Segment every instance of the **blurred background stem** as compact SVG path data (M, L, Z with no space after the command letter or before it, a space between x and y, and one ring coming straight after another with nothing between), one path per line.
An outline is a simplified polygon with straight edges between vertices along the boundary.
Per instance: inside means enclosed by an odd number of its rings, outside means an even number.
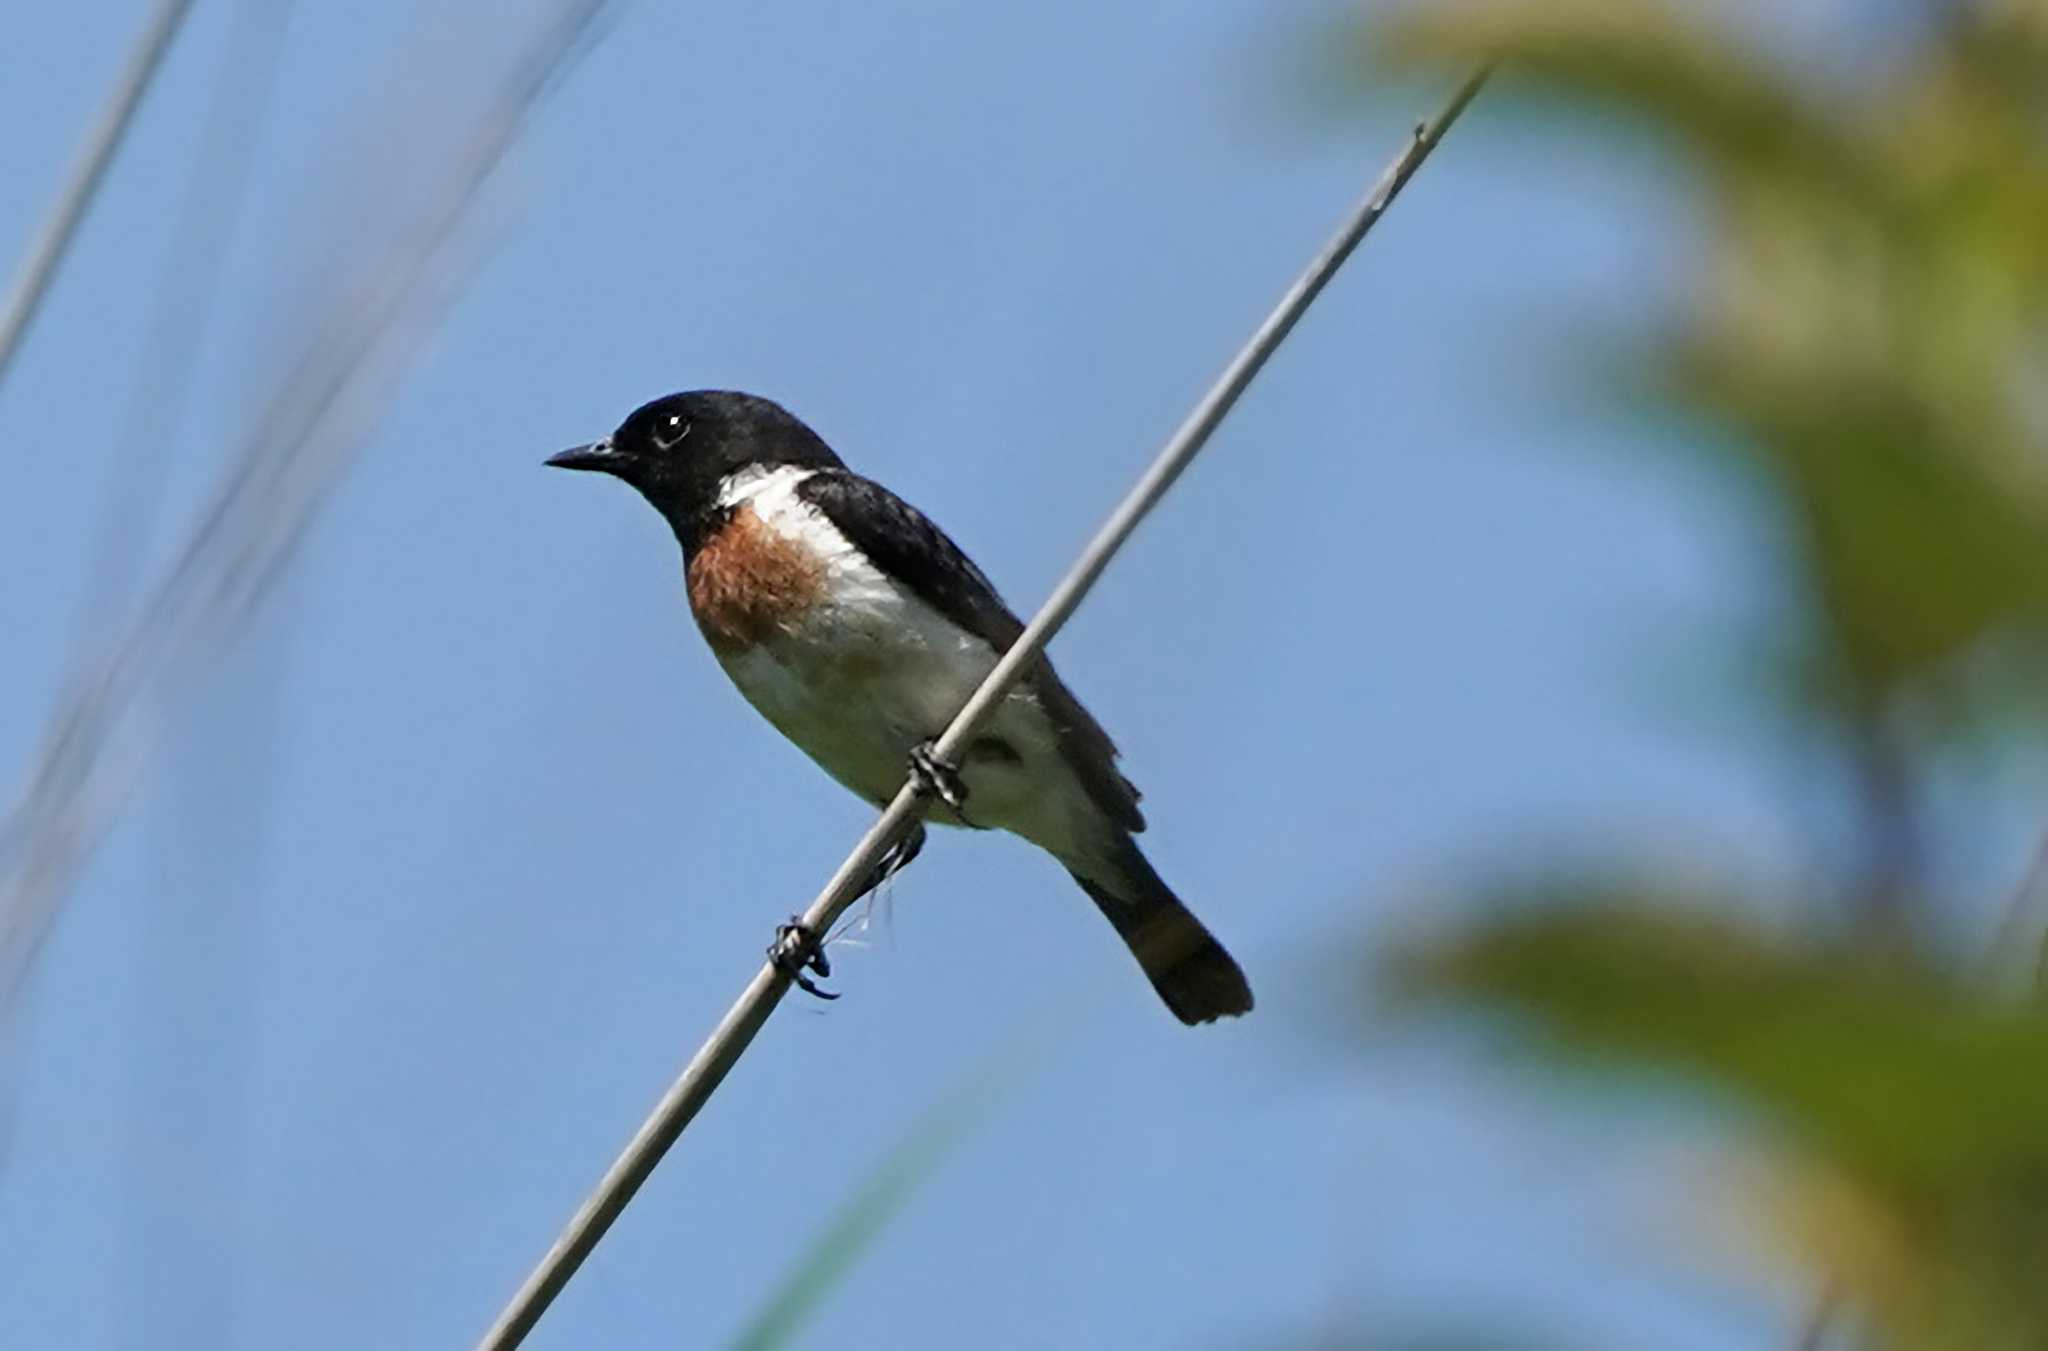
M18 270L14 284L0 306L0 385L4 385L17 351L139 107L191 6L191 0L158 0L147 17L128 60L81 145L68 179L59 189Z

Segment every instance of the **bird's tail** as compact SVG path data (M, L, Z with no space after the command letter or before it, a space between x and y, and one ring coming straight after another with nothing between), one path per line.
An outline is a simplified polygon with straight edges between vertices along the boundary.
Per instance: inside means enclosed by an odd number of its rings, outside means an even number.
M1070 867L1071 874L1115 927L1172 1013L1185 1024L1194 1025L1249 1012L1254 1000L1243 970L1222 946L1169 889L1133 841L1125 837L1110 866L1087 864L1089 875Z

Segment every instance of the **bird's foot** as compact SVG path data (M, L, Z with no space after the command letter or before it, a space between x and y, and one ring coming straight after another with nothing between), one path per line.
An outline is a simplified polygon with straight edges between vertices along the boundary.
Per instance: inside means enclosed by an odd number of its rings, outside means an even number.
M875 891L896 874L904 869L918 856L925 844L926 832L922 823L914 821L908 833L888 849L876 863L859 890L858 895L866 895Z
M963 823L969 824L963 810L967 795L967 790L958 765L940 759L935 752L935 742L927 741L914 746L909 755L909 768L917 790L921 796L935 797L954 812Z
M815 983L806 972L815 972L820 978L830 978L831 969L818 934L802 923L800 918L792 916L791 921L777 928L774 941L767 950L772 965L785 974L803 991L821 999L832 1000L839 998L838 993L827 991Z

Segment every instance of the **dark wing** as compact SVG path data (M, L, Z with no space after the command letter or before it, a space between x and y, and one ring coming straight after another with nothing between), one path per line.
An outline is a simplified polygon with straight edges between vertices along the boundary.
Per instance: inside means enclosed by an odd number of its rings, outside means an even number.
M827 518L846 538L878 567L950 621L987 642L999 653L1008 649L1025 628L978 567L926 516L885 488L850 471L827 468L813 473L798 486L798 495ZM1138 791L1116 768L1117 751L1111 740L1041 656L1024 677L1057 727L1061 750L1097 805L1124 830L1143 831Z

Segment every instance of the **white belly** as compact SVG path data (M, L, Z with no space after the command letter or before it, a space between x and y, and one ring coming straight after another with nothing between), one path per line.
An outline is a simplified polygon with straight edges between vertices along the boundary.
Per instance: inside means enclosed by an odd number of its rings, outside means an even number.
M793 495L797 479L784 484L770 480L746 495L762 520L805 544L827 565L826 601L764 642L717 656L739 691L764 717L843 785L877 806L890 800L905 781L911 748L938 736L996 662L991 645L958 627L876 569L823 519ZM1009 829L1059 853L1069 852L1078 822L1071 818L1087 798L1059 753L1055 729L1033 695L1021 687L985 722L980 736L998 738L1015 756L970 753L962 766L968 818L978 825ZM957 825L949 810L934 806L931 820Z

